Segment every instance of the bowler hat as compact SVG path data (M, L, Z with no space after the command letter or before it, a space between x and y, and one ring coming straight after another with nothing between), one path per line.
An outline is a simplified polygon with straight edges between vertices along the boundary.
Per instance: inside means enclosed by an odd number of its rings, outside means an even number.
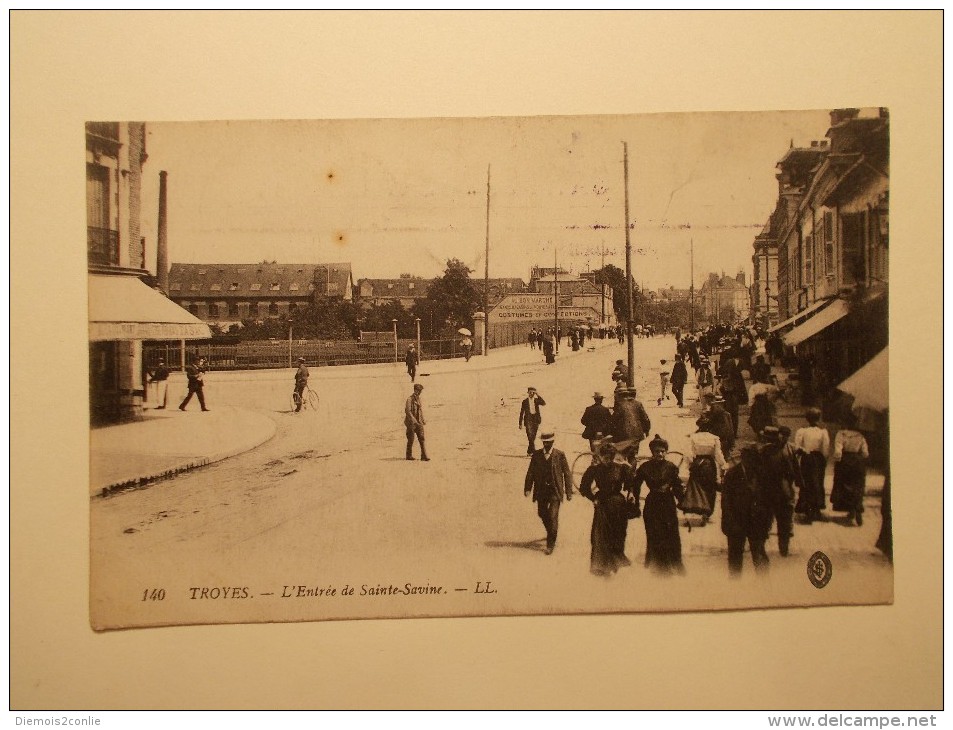
M424 387L423 385L418 383L414 385L414 391L417 392L421 391L425 388Z

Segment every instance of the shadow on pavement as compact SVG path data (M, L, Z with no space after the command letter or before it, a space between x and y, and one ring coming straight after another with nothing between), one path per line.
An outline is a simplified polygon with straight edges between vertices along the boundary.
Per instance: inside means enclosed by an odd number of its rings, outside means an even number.
M526 542L506 541L488 541L484 543L486 547L505 548L516 548L542 552L545 550L546 537Z

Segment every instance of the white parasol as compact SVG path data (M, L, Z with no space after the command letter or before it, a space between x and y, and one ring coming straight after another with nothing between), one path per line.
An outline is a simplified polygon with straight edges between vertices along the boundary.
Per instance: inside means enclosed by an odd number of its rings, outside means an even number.
M459 330L458 328L458 333L465 336L472 336L472 334L470 330L466 328L460 328Z

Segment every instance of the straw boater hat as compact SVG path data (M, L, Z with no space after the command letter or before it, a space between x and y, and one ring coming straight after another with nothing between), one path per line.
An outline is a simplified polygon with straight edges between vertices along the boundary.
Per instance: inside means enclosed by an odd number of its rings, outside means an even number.
M544 442L549 441L551 442L555 440L555 436L553 431L546 431L541 434L540 438Z

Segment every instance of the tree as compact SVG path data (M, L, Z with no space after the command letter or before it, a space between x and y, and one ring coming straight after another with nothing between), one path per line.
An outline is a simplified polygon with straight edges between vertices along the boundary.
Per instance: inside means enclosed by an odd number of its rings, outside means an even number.
M414 308L414 314L421 318L422 322L433 322L431 335L436 336L449 330L454 330L462 326L470 327L473 314L480 309L482 297L468 275L473 271L458 259L450 259L442 277L435 278L429 288L426 300Z
M613 306L617 320L625 323L628 319L628 293L625 272L612 264L608 264L594 272L597 284L610 286L613 292ZM633 309L637 320L641 295L633 284L634 298L634 305Z

